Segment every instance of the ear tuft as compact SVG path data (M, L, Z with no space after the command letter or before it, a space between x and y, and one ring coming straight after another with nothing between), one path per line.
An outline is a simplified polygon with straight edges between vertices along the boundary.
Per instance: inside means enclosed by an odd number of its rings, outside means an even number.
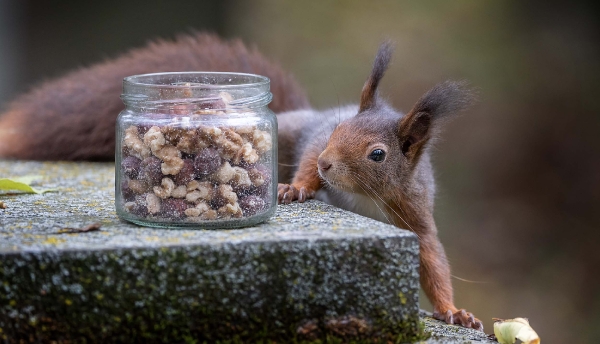
M435 86L421 97L414 106L412 110L400 120L398 131L398 135L403 154L412 161L416 161L422 153L423 149L432 136L433 138L439 130L439 124L438 120L467 109L475 100L476 96L474 91L468 87L466 82L458 81L446 81Z
M465 110L471 106L476 100L477 96L475 91L469 87L467 82L463 81L446 81L436 85L421 97L414 106L410 113L427 112L431 114L434 119L442 118Z
M373 68L371 74L363 87L361 94L360 108L359 113L367 109L371 108L375 105L377 89L380 81L384 75L389 65L393 51L393 43L389 40L385 40L380 46L374 61Z

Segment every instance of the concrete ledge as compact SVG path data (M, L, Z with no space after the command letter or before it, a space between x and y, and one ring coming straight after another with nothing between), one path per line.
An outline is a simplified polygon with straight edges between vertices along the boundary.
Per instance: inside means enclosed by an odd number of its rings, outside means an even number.
M480 331L453 325L449 325L441 321L432 318L432 313L420 310L420 317L426 334L430 338L425 342L428 344L448 344L467 343L474 344L497 343L497 341L490 339L488 335Z
M404 343L423 337L418 332L424 328L428 343L491 343L483 333L439 322L418 311L418 243L411 233L317 202L279 207L275 217L260 226L238 230L170 230L146 228L120 221L114 211L114 165L102 163L55 163L0 161L0 176L41 175L40 186L58 188L60 192L41 195L0 195L9 208L0 210L0 336L6 342L86 341L91 342L251 342L274 338L278 342L331 341L385 342L387 338ZM59 234L63 228L80 228L93 223L101 223L100 231L72 234Z
M0 211L0 291L0 336L10 341L86 340L91 341L201 341L230 340L243 342L272 339L284 342L335 338L408 340L418 335L418 243L414 234L317 202L279 207L275 217L260 226L245 229L221 231L151 229L123 222L116 218L113 207L114 164L7 162L0 162L0 176L40 174L42 186L59 188L60 192L41 195L11 195L2 197L8 208ZM59 234L64 227L77 228L96 222L102 225L100 231L74 234Z

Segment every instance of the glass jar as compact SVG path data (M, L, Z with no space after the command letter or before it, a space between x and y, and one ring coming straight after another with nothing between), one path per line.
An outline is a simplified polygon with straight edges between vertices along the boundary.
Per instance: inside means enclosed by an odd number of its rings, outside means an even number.
M131 76L124 79L122 99L126 106L117 119L116 132L116 210L119 218L145 226L164 227L230 228L248 226L264 221L275 213L277 202L277 118L267 107L272 98L269 79L263 76L237 73L222 73L188 72L182 73L162 73Z

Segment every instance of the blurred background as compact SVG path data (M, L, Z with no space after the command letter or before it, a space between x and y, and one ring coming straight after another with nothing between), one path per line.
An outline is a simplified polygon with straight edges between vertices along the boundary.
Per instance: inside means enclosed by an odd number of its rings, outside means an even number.
M492 318L527 317L545 343L590 342L600 337L600 214L600 98L600 16L594 2L530 1L314 1L238 0L216 1L126 1L106 0L101 2L0 0L0 105L39 82L103 60L159 37L166 38L195 29L215 32L227 38L239 37L291 71L306 89L314 107L324 108L357 101L379 43L389 37L397 43L392 66L379 89L397 108L406 111L428 88L445 79L466 79L481 90L481 103L449 125L434 152L439 191L435 210L440 234L453 268L456 306L468 309L485 322L486 332L492 333ZM431 309L424 296L421 307Z

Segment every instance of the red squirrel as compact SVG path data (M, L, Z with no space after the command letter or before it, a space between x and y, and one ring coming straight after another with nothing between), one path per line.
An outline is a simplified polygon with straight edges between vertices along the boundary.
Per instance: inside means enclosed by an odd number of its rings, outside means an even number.
M381 45L375 59L372 71L363 88L359 104L336 108L323 112L312 110L299 110L278 115L279 130L278 137L280 144L287 148L286 153L280 155L280 180L291 180L291 184L278 184L278 196L280 203L289 203L295 200L302 202L309 198L315 198L347 210L413 231L420 239L420 275L421 285L434 307L434 317L452 324L483 330L482 322L464 309L454 307L449 265L443 248L437 236L437 230L433 216L435 186L430 154L430 147L444 120L468 107L473 101L473 94L463 82L444 82L437 85L422 96L406 115L395 110L384 100L378 96L378 86L389 64L392 52L390 42Z
M363 88L359 105L349 105L322 112L311 109L304 93L292 76L254 50L249 50L239 41L224 41L209 33L180 36L175 41L159 41L131 51L115 59L69 73L63 77L46 82L12 102L0 119L0 157L43 160L114 160L115 136L115 120L123 106L119 99L122 78L130 75L163 71L229 71L261 74L270 78L273 98L270 108L278 114L279 174L278 198L281 204L315 198L345 209L413 231L420 239L420 271L421 285L434 307L434 317L448 323L483 330L482 322L463 309L457 309L454 305L449 265L438 237L433 215L434 192L435 188L429 148L444 119L466 108L472 100L472 94L463 82L445 82L437 85L418 100L411 111L403 115L378 96L378 85L390 62L392 51L391 43L382 44L376 56L372 71Z

